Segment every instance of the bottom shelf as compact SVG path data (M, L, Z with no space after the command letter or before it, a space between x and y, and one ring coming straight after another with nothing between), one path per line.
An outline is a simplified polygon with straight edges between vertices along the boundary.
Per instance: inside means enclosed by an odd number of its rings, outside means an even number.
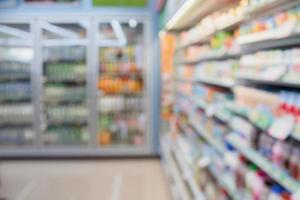
M169 176L171 184L172 185L177 189L174 190L178 192L178 194L174 193L173 192L174 199L187 200L192 200L191 194L190 194L182 176L174 158L172 155L171 150L169 147L169 142L167 137L165 137L161 139L161 147L162 151L163 159L166 165L167 170L166 171ZM172 187L171 190L172 192Z

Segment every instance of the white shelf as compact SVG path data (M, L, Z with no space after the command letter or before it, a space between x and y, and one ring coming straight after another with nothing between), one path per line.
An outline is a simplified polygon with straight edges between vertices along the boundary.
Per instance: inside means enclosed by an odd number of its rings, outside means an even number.
M182 151L181 151L179 146L177 144L177 147L175 151L174 149L176 159L178 162L182 171L183 171L184 177L187 182L189 185L193 194L195 200L205 200L204 196L203 196L197 183L194 178L195 175L193 171L192 171L185 158L186 157Z
M233 178L225 174L223 174L220 176L214 173L214 172L210 167L208 168L211 173L220 185L225 188L228 193L229 193L230 197L234 200L241 200L241 198L237 195L237 191L235 189L235 184Z
M202 77L198 77L193 80L196 82L200 82L200 83L212 85L225 88L230 89L235 85L233 84L235 84L233 80L218 80L218 78L217 77L213 79L213 78Z
M192 200L192 199L189 194L181 176L180 172L176 165L175 161L172 156L171 154L171 150L169 146L169 139L166 137L164 137L161 141L161 146L162 152L168 166L167 166L170 173L175 182L175 186L177 189L181 200Z
M192 102L198 107L203 108L201 109L206 110L207 106L209 106L205 103L206 102L202 100L201 97L196 97L198 96L194 95L191 97Z
M300 183L288 175L286 171L275 165L257 152L257 151L245 145L244 144L243 140L239 138L239 136L233 134L228 136L227 141L229 142L240 152L248 159L255 164L271 177L288 190L292 193L295 193L300 190Z
M240 76L239 78L238 76L238 81L243 82L245 82L262 86L270 86L283 88L292 89L300 89L300 83L294 82L290 82L278 80L279 81L266 80L258 78L251 78Z
M197 123L193 120L191 120L193 118L190 118L190 122L192 126L196 129L197 133L198 134L207 141L209 145L213 147L215 150L221 154L224 154L225 150L225 149L223 144L217 141L207 132L203 129L199 123Z
M271 1L266 1L258 6L256 6L248 10L248 14L250 19L255 19L260 17L267 16L275 12L279 12L283 10L288 9L295 6L299 4L299 0L273 0Z
M210 1L204 0L186 0L188 1L183 1L183 2L176 11L169 19L166 25L166 30L171 31L185 30L189 28L194 26L206 16L207 14L225 7L230 7L228 6L233 5L234 1L230 0L208 0Z

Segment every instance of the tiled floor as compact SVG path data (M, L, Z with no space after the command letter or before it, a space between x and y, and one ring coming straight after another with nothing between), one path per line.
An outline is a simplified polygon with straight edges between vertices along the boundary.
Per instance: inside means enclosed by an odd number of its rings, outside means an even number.
M169 190L166 178L162 170L159 160L101 160L99 161L31 161L13 161L0 163L1 182L0 191L0 197L10 200L171 200Z

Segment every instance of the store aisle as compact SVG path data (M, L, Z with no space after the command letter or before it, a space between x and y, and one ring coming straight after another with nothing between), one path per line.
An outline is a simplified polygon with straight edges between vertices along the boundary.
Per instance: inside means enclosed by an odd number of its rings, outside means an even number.
M0 197L4 197L8 200L93 200L171 200L166 178L162 170L159 160L101 160L99 161L51 161L33 162L27 161L5 162L1 162L1 182Z

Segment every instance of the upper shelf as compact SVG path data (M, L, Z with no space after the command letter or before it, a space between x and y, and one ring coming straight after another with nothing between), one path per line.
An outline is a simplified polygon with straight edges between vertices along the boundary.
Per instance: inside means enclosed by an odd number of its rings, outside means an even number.
M200 20L209 14L216 10L218 10L227 6L229 6L238 1L236 0L188 0L183 2L176 11L174 15L169 19L166 25L166 29L169 31L175 31L173 32L185 30L190 28L197 24Z
M243 77L238 77L237 82L240 84L252 85L256 85L262 87L275 87L281 89L299 90L300 88L300 84L295 82L279 81L281 80L276 81L260 79L251 78Z
M201 44L205 43L210 40L208 39L220 31L227 30L232 30L241 24L248 21L273 14L278 12L282 10L289 9L296 6L300 4L300 0L273 0L262 5L258 7L253 7L246 10L240 17L236 17L235 19L221 25L222 26L214 24L210 30L206 30L201 33L199 33L197 37L187 43L182 45L177 49L183 49L193 45ZM196 23L190 23L190 26L186 26L181 28L168 28L168 24L170 24L170 20L167 25L166 29L170 31L179 31L186 30L196 25ZM243 38L239 39L239 43L248 43L248 39L255 40L262 40L264 36L259 35L259 36ZM287 37L286 31L280 31L279 37L284 38L283 33ZM275 37L278 35L276 32L276 36L273 36L273 33L269 33L265 36L270 37ZM219 10L222 8L215 7L214 10ZM188 10L184 10L186 14L191 12ZM212 14L212 11L205 14L207 15ZM172 19L175 18L176 14L171 18ZM202 19L200 17L197 22L198 22ZM230 5L234 5L232 2ZM185 16L182 13L181 16ZM181 21L178 18L177 21ZM202 16L202 18L204 17L206 16ZM193 5L196 6L198 5ZM224 5L223 8L224 10Z
M264 16L276 13L282 10L288 9L293 7L299 5L300 1L300 0L275 0L267 2L258 7L255 7L249 10L248 13L248 17L247 15L248 20L257 18L264 17Z

